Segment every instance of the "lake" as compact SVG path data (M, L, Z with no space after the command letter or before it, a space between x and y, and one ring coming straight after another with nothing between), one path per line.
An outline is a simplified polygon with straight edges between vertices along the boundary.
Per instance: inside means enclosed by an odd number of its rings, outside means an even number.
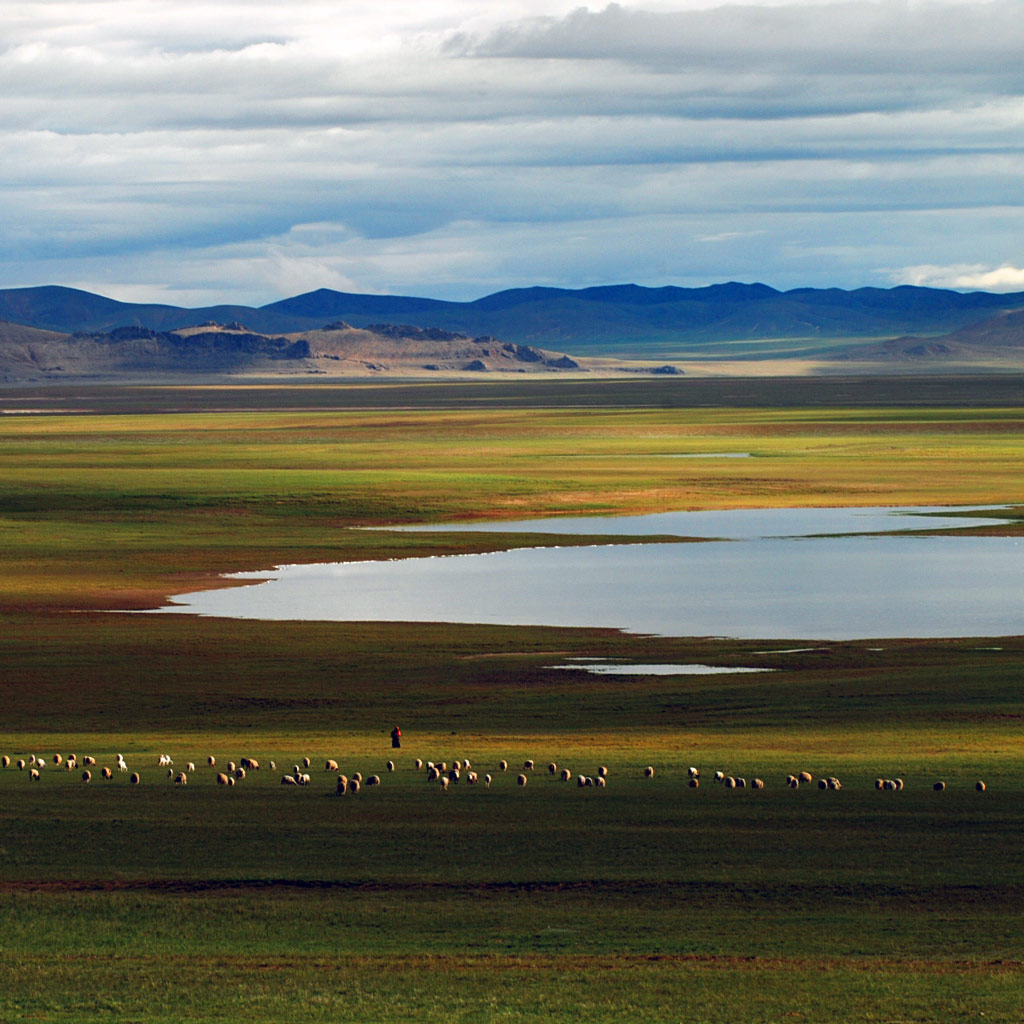
M937 509L776 509L675 513L630 517L545 520L427 527L431 529L548 532L725 538L692 543L644 543L520 549L492 553L367 562L284 566L269 572L236 574L230 578L260 580L254 585L182 595L165 612L276 620L425 621L616 628L632 632L682 636L836 640L891 637L998 636L1024 633L1024 545L1018 537L912 536L876 531L932 529L996 523L994 518L930 517Z

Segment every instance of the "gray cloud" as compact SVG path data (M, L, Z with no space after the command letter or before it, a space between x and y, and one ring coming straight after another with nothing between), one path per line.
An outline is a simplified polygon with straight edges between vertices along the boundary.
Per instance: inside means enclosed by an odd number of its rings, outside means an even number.
M145 287L165 296L258 301L325 284L366 291L412 291L468 297L508 285L539 283L579 286L610 281L695 284L736 276L780 285L885 283L933 267L936 279L1002 281L988 272L1021 265L1018 185L1024 170L1024 75L1019 68L1024 32L1016 3L840 3L650 11L614 6L496 24L468 0L433 5L429 21L412 0L382 5L303 2L285 7L235 0L201 5L187 19L171 0L87 0L79 5L27 3L0 26L0 205L9 259L0 269L0 284L75 283L138 298ZM539 0L506 0L500 11L521 14L553 9Z

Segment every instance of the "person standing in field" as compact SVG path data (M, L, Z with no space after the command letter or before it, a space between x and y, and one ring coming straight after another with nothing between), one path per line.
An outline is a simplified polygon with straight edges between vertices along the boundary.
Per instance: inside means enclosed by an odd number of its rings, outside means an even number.
M401 744L401 731L397 724L391 732L392 748L400 748Z

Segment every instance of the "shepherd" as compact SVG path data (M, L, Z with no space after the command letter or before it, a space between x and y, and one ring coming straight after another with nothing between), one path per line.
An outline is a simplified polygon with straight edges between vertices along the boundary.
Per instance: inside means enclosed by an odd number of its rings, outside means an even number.
M401 731L397 724L391 732L392 748L400 748L401 744Z

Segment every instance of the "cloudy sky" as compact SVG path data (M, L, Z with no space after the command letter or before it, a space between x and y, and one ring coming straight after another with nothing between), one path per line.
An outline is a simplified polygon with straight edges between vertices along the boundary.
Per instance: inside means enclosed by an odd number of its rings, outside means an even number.
M265 3L248 0L5 0L0 25L0 287L62 283L133 301L264 303L319 287L464 299L529 284L573 287L622 282L694 286L728 280L762 281L776 287L923 284L964 289L1024 290L1024 20L1021 1L763 2L723 6L699 0L651 0L583 8L577 0L299 0Z

